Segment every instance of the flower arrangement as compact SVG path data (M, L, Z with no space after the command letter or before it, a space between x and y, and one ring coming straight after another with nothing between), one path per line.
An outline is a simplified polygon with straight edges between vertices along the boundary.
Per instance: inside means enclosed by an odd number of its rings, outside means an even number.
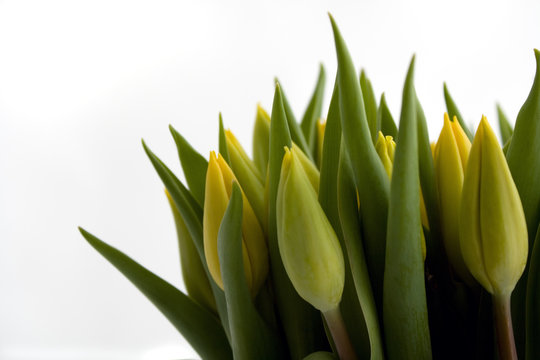
M164 185L176 226L187 295L82 228L85 239L120 271L168 318L203 359L413 359L540 358L540 251L538 243L540 214L540 52L536 49L537 73L531 91L512 128L499 107L502 148L485 116L474 133L466 125L445 85L444 94L448 111L438 140L430 145L424 113L414 87L414 56L405 79L398 129L383 95L378 103L366 74L358 74L335 21L330 15L339 67L325 122L320 120L326 75L323 67L304 117L298 123L278 81L270 114L258 106L253 136L253 158L249 157L235 136L219 122L219 153L212 152L208 160L194 150L184 137L170 126L184 172L187 186L143 143L143 147Z

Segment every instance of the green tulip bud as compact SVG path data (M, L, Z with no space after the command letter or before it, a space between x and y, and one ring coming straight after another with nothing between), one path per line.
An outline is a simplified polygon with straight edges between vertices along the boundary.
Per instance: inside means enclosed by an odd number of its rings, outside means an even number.
M441 222L443 241L445 251L452 268L459 278L468 284L473 285L474 281L465 264L460 250L459 229L458 225L459 223L461 196L464 178L464 173L468 158L471 145L467 136L455 118L451 122L447 113L445 113L444 118L444 124L435 148L434 162L437 186L439 190L439 196L441 216Z
M506 297L510 295L523 272L527 261L528 245L527 228L522 204L504 155L495 135L486 118L483 116L473 141L465 174L462 196L459 233L461 249L465 263L473 276L486 290L495 296Z
M281 257L286 271L295 289L302 298L324 313L337 307L340 303L344 285L345 272L343 254L337 237L317 199L317 194L303 166L299 149L293 146L292 150L286 149L282 165L276 205L278 244Z
M206 178L205 199L203 221L203 235L205 256L210 273L215 282L223 289L223 285L217 247L218 232L230 198L232 193L232 184L236 179L232 171L222 157L217 158L214 152L211 152ZM243 200L242 239L242 245L244 269L247 283L252 295L256 295L266 278L268 271L268 252L265 237L247 197L242 192Z

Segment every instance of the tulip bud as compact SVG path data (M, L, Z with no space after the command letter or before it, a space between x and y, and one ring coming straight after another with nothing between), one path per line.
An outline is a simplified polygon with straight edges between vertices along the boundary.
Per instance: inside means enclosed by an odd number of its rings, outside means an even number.
M264 185L262 176L254 163L248 156L240 143L231 131L227 130L225 133L227 148L232 169L248 199L260 224L262 225L263 229L266 229L266 222L264 204Z
M336 308L340 303L344 285L344 279L345 275L343 254L337 237L317 199L317 195L303 167L298 149L293 147L291 151L287 148L283 159L276 206L278 245L283 264L292 284L300 296L316 308L323 312Z
M441 222L443 241L446 253L449 261L454 271L460 279L471 285L475 283L466 267L460 250L459 229L458 225L459 221L460 207L465 167L468 159L470 148L470 142L456 119L451 122L446 112L444 118L444 124L435 148L435 155L434 157L436 180L439 191L439 196L441 216Z
M206 182L203 224L204 252L210 273L215 282L223 289L217 246L218 232L230 198L232 193L232 184L236 179L232 171L221 156L217 158L214 152L211 152L206 177ZM268 272L268 252L263 232L260 225L248 200L242 191L243 201L242 238L243 261L247 284L253 296L257 293L264 282Z
M308 178L310 183L317 194L319 190L320 177L320 173L316 166L313 163L297 145L293 142L292 148L304 171Z
M264 109L258 104L253 134L253 160L263 179L266 177L267 168L269 159L269 148L270 126L270 117Z
M378 154L388 175L389 178L391 178L395 149L396 144L395 143L392 136L384 136L382 132L379 131L377 141L375 147Z
M496 296L504 297L509 296L523 272L527 261L528 245L527 228L522 204L504 155L494 133L484 116L481 121L474 138L465 174L462 196L460 220L460 244L464 261L473 276L487 291Z

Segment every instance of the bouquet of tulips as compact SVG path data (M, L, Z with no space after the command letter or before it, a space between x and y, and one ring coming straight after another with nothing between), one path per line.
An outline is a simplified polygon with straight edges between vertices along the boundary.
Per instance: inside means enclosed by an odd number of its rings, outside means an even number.
M398 128L382 95L378 103L369 80L363 71L359 77L337 25L330 16L339 66L325 122L321 118L325 76L322 66L312 98L300 122L295 117L280 84L276 83L271 115L258 106L253 136L253 155L251 159L231 131L225 131L220 117L219 127L219 152L210 152L209 160L201 155L171 126L187 184L182 183L143 141L143 147L164 185L176 225L186 294L81 228L85 239L133 283L183 335L203 359L518 359L540 359L540 251L538 226L540 222L540 52L535 50L537 72L533 87L512 128L500 108L498 112L502 143L497 139L485 116L474 133L467 127L445 85L444 94L448 111L438 140L430 145L424 113L414 87L414 56L406 76Z

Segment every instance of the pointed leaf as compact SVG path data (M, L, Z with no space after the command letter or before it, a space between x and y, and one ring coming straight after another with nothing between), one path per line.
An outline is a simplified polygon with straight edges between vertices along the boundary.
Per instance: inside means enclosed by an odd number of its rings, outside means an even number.
M376 98L371 82L367 76L365 70L362 68L360 76L360 83L363 99L365 106L366 115L369 128L373 142L376 143L377 136L378 132L381 128L381 124L378 120L377 113L377 103Z
M501 134L502 144L506 144L512 135L513 131L512 126L511 126L507 117L499 104L496 105L499 125L499 129Z
M305 112L301 122L301 129L313 156L315 156L316 146L316 122L321 116L323 101L325 83L326 79L324 66L321 63L316 86Z
M229 153L227 148L225 132L223 122L222 115L223 114L219 113L219 152L224 159L230 167L231 161L230 163Z
M382 303L382 292L386 235L386 222L388 209L389 189L389 179L381 161L376 152L369 129L361 90L354 66L348 50L334 20L330 17L333 29L338 63L338 81L342 130L345 147L352 165L355 183L362 206L362 221L367 262L375 299L378 306Z
M244 272L242 249L242 192L235 181L231 197L220 227L218 237L218 252L229 317L229 324L234 358L239 360L260 359L282 359L280 344L276 336L268 328L258 313L252 301Z
M378 116L377 122L380 124L382 133L386 136L388 135L393 137L397 142L397 133L398 135L397 127L391 114L385 99L385 95L384 92L381 96L380 103L377 113L377 118Z
M464 120L448 90L446 83L443 84L444 96L448 114L451 120L455 116L456 116L461 127L464 131L471 142L472 142L473 138L473 134L467 125L466 125Z
M170 125L169 128L176 144L184 175L189 188L193 196L201 207L204 205L205 182L206 172L208 165L208 161L193 148L185 138Z
M292 141L300 147L303 152L307 155L309 159L313 161L312 153L304 135L298 123L286 96L280 84L280 90L287 123ZM276 84L279 84L279 82L276 78Z
M184 337L203 359L232 359L232 352L223 328L215 316L170 284L137 263L120 251L108 245L83 229L78 228L87 241L93 247L133 283L162 313Z
M384 327L388 359L432 359L424 276L424 268L421 244L420 195L416 109L416 96L413 86L414 56L407 75L404 88L399 131L399 141L396 147L391 186L390 204L389 209L383 303Z

